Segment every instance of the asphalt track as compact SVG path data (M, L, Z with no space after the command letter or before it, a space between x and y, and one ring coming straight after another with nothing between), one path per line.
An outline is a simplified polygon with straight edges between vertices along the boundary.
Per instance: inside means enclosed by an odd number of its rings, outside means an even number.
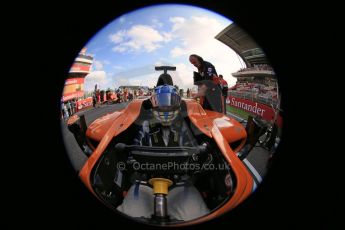
M255 181L260 183L262 179L265 175L267 171L267 163L269 156L269 152L261 147L257 146L252 150L247 157L243 162L253 173L252 173L255 178ZM72 133L68 130L65 122L61 120L61 124L62 134L64 139L66 151L70 159L72 164L76 171L80 171L79 170L87 159L87 158L78 145ZM100 117L109 113L123 109L127 106L129 102L117 104L105 104L98 107L89 109L75 113L78 115L85 115L85 118L87 126L95 120ZM240 120L239 118L230 113L226 115L236 118L234 119ZM242 121L242 123L245 127L245 121Z
M74 169L77 171L81 168L83 164L87 159L86 155L82 151L76 141L72 133L67 128L66 122L61 121L61 129L66 151L70 159ZM100 117L105 115L125 108L128 104L128 101L123 103L115 104L104 104L97 107L75 113L80 116L81 115L85 115L86 124L88 126L95 120Z

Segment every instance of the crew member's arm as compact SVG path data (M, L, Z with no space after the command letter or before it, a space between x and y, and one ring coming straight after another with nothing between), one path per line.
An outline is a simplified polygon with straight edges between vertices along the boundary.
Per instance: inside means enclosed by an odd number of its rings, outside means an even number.
M149 131L149 123L146 119L142 124L136 136L133 141L133 145L137 145L141 146L145 145L149 145L149 139L148 135Z

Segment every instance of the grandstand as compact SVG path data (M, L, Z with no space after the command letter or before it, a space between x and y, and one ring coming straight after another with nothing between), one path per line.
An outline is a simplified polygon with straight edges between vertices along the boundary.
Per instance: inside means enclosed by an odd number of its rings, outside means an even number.
M278 100L278 86L276 77L274 71L261 48L258 45L247 33L235 24L233 23L227 27L216 36L217 39L235 51L243 60L246 66L234 73L231 73L233 77L237 78L236 84L228 89L228 96L231 96L256 102L271 106L272 105L276 107Z

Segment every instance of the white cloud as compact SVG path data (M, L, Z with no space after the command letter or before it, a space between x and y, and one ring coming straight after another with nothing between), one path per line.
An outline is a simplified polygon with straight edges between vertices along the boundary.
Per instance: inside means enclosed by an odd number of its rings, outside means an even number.
M122 84L131 85L136 85L147 86L152 87L156 85L159 77L164 71L157 71L145 69L144 74L131 74L131 72L126 73L126 75L118 75L114 78L116 82L117 87ZM193 87L193 74L192 76L193 71L192 67L182 63L173 64L175 63L169 63L165 61L156 61L155 66L167 65L170 66L176 66L176 71L169 71L168 73L171 75L174 85L178 85L181 88L187 89Z
M137 86L142 85L142 83L143 83L141 79L130 79L129 81L130 85Z
M113 69L118 70L122 70L125 68L123 66L115 65L114 64Z
M98 88L105 88L109 80L105 71L94 71L90 73L85 77L84 86L84 90L87 91L93 91L94 89L95 84L97 84Z
M123 53L124 52L128 49L127 48L123 46L115 46L112 50L115 52Z
M96 71L100 71L103 70L103 63L102 62L98 60L94 60L93 64Z
M169 18L172 23L173 38L181 41L179 45L175 46L170 53L172 58L184 57L188 60L189 55L194 53L199 55L204 58L204 60L211 62L215 67L219 75L222 74L230 86L236 83L236 79L230 74L237 71L241 68L241 64L235 52L227 46L214 38L218 33L224 29L224 25L217 21L216 19L207 17L198 17L182 18ZM191 71L195 70L194 66Z
M215 44L220 42L213 37L225 27L216 20L212 18L204 17L192 17L188 19L170 20L175 23L173 24L172 28L175 39L181 40L181 46L175 47L173 51L175 56L180 55L178 56L189 54L194 51L197 53L204 52L210 53L214 48Z
M162 63L164 62L161 60L157 61L156 61L154 65L155 66L161 66L166 65Z
M116 88L117 88L120 86L128 85L143 86L147 86L152 87L155 85L156 85L158 77L157 73L152 73L150 74L142 75L133 77L121 76L117 76L112 79L114 79L113 82Z
M162 35L164 39L165 44L166 43L172 40L172 36L173 37L171 33L163 32L162 31Z
M119 86L129 85L129 82L127 78L123 77L118 77L114 82L114 83L117 89Z
M158 20L159 19L154 18L153 20L152 18L152 26L155 28L159 28L163 27L163 23Z
M175 31L181 28L181 26L183 26L186 20L184 19L186 18L180 17L172 17L168 20L173 23L172 31L174 32Z
M106 65L110 65L112 63L110 62L111 61L105 60L102 62Z
M119 31L114 34L110 35L110 40L117 45L112 49L115 52L138 52L142 51L151 52L161 47L161 43L167 42L171 40L171 35L167 33L157 31L154 27L145 25L133 25L130 29L125 31L123 30Z
M154 87L152 86L156 85L158 79L157 74L149 74L144 76L143 76L139 78L133 78L129 80L129 81L131 85L145 86Z
M123 41L124 37L126 34L127 33L123 30L119 30L121 31L117 31L115 34L111 34L109 37L111 41L111 42L115 43L119 43Z
M157 71L156 73L150 74L145 76L144 79L144 80L142 84L143 86L147 86L152 87L156 85L157 84L158 78L160 74L157 74Z
M153 66L176 66L176 71L168 71L172 78L174 85L178 85L181 88L185 89L194 87L193 82L193 66L187 65L184 63L173 63L166 60L162 59L157 61L152 65L144 66L114 74L110 82L117 87L124 85L136 85L147 86L152 87L156 85L159 77L164 71L155 71Z
M187 54L185 49L183 49L180 47L174 47L170 52L171 56L173 57L177 57L182 56Z
M173 62L172 64L171 59L169 56L161 56L156 62L155 60L154 66L173 66Z
M176 71L170 73L173 79L174 83L175 84L186 89L187 88L192 88L193 86L193 68L190 66L185 65L187 64L181 63L177 63L179 64L175 64L176 68Z
M178 17L173 17L168 20L172 23L169 31L162 31L161 22L156 19L152 19L152 25L143 25L139 24L133 25L126 30L119 30L109 36L110 40L114 45L112 50L119 53L130 52L145 52L150 53L165 45L168 41L174 41L175 46L169 49L171 58L167 57L170 63L166 64L165 60L156 61L155 65L173 65L177 67L177 72L171 71L170 73L173 78L175 84L185 89L193 87L193 82L192 73L197 69L188 62L188 56L193 53L200 55L206 60L215 65L218 74L222 74L230 86L235 85L236 79L232 77L231 73L238 71L242 66L235 52L227 46L214 37L227 26L221 23L214 18L205 16L201 17L192 16L188 18ZM151 70L143 70L138 71L134 69L133 71L124 71L113 76L110 82L116 85L126 84L139 85L137 84L152 86L156 84L159 74ZM113 66L114 70L122 70L121 67ZM171 64L175 60L179 60L177 64ZM181 64L181 58L186 61ZM137 73L140 72L140 78Z

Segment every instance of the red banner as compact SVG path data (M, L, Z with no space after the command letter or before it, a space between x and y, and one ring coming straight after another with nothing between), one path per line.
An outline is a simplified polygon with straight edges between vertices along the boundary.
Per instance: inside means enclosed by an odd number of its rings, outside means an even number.
M234 107L244 110L252 114L257 115L258 115L264 119L269 121L274 119L274 112L273 108L264 104L259 103L252 101L231 96L228 96L226 103L231 106ZM280 115L278 115L277 122L278 122L278 126L281 126L282 122Z
M71 79L66 79L65 84L65 85L78 84L84 84L84 78L69 78Z
M62 99L63 99L64 102L75 98L82 97L84 96L84 91L77 91L79 92L75 92L63 95Z
M90 70L91 64L86 66L84 65L77 64L73 64L70 70L70 72L80 72L78 71L85 72L89 72Z
M77 102L77 111L79 111L86 108L90 107L93 105L92 101L92 97L88 97L88 98L78 101Z

